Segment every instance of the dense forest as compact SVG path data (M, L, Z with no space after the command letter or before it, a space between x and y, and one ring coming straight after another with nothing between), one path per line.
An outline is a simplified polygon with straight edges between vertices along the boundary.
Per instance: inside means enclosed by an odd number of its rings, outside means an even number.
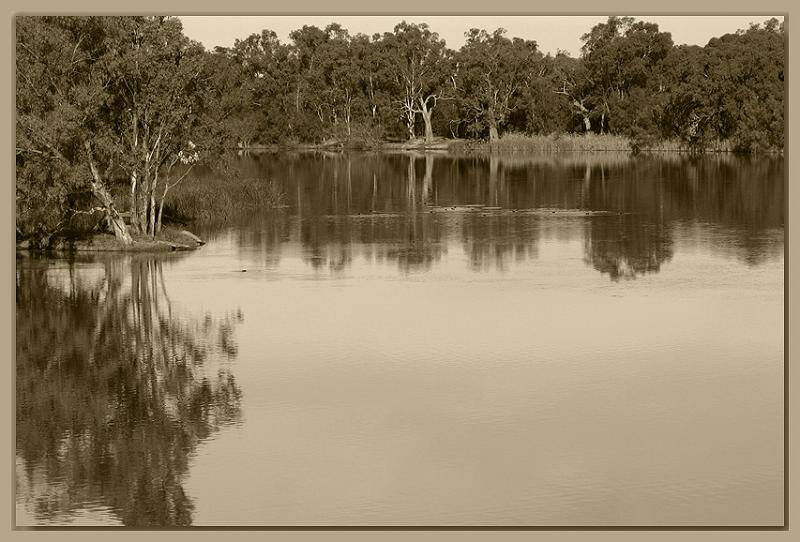
M375 147L382 142L418 140L425 145L436 138L502 141L505 135L604 134L626 137L634 151L669 139L692 151L719 146L742 152L781 151L784 145L784 73L786 37L783 24L776 19L710 40L706 46L675 46L669 33L660 31L656 24L614 16L586 31L579 59L564 53L542 54L535 41L507 36L504 30L468 29L463 47L454 51L426 25L402 22L386 34L353 35L336 23L321 29L306 25L290 34L290 43L282 43L270 29L236 41L233 47L208 50L184 35L179 18L160 17L17 17L16 22L16 196L18 237L47 237L77 217L99 213L118 239L129 244L134 234L154 236L160 231L167 194L201 162L215 162L230 148L270 145L331 144Z

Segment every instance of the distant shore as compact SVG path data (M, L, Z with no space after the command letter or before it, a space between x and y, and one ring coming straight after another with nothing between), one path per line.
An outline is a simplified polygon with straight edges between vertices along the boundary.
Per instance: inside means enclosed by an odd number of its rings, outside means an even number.
M645 152L734 153L738 151L731 142L716 140L694 145L675 139L640 141L624 136L608 134L565 134L531 135L516 133L508 133L493 141L474 139L460 139L436 137L429 141L422 137L403 142L376 140L348 139L331 139L318 143L291 143L243 146L233 149L244 153L251 152L310 151L447 151L457 153L488 152L570 152L574 151L597 152ZM754 154L780 154L784 149L768 149Z

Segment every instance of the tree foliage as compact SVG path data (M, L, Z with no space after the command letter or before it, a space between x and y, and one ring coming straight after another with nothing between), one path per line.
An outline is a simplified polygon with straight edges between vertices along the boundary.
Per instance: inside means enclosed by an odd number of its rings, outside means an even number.
M68 205L70 194L83 190L90 192L99 206L92 209L102 212L115 235L126 243L132 239L111 192L111 183L122 176L130 182L129 214L133 230L155 235L159 223L157 201L164 198L168 189L183 177L173 175L176 166L194 163L196 146L190 139L198 130L205 92L200 86L204 54L202 47L186 38L177 19L161 17L25 17L19 19L17 35L17 159L23 190L17 194L24 210L40 203L28 201L27 194L45 193L59 201L62 208Z

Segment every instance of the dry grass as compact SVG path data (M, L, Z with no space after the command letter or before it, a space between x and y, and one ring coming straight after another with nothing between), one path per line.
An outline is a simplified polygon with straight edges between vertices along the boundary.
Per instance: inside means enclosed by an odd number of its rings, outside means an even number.
M515 151L538 152L581 151L631 151L630 139L622 136L590 134L581 135L571 134L527 135L513 132L504 134L499 140L494 142L480 141L460 141L452 143L449 149L453 151L490 150L517 152Z
M165 205L165 213L180 219L208 222L229 221L245 213L283 206L285 196L274 181L266 179L234 178L224 179L218 176L192 180L188 179L168 195Z

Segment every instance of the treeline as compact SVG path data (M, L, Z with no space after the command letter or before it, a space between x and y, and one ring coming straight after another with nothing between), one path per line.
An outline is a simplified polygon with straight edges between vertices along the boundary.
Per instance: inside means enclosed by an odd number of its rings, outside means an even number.
M137 235L156 235L160 229L166 196L199 159L213 160L228 147L333 142L355 146L390 140L443 137L497 140L504 133L542 134L575 133L617 134L629 137L635 148L672 137L697 150L722 141L737 151L782 150L784 143L784 27L777 19L711 40L707 46L674 46L671 37L656 25L626 17L610 17L584 34L581 58L541 53L535 41L508 37L503 30L467 30L465 44L455 52L428 25L402 22L386 34L353 35L336 23L323 29L306 25L290 34L290 43L283 43L269 30L236 41L233 47L208 50L184 36L179 19L171 17L16 17L16 98L17 236L51 235L83 214L99 212L117 237L128 244Z
M535 41L509 37L504 30L471 29L465 33L466 43L458 50L451 50L426 24L399 23L391 33L352 36L337 23L323 29L306 25L290 34L290 43L281 43L274 32L267 30L236 41L232 48L216 48L211 54L219 66L217 86L223 88L235 114L230 126L241 143L320 142L328 138L342 139L360 137L399 139L434 136L497 139L504 132L535 134L568 133L606 133L624 135L643 145L659 139L676 138L697 149L720 139L739 151L759 151L784 147L784 74L785 40L783 25L776 19L710 41L707 46L674 46L669 33L660 31L657 25L627 17L610 17L584 34L580 59L564 53L542 54Z

